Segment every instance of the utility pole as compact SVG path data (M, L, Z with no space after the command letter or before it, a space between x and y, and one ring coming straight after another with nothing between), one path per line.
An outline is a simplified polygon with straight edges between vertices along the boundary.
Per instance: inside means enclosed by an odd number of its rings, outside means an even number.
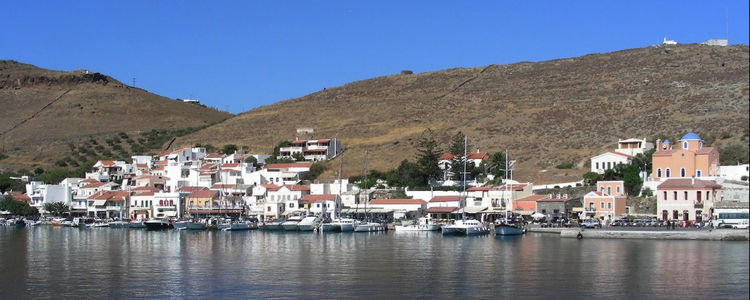
M134 76L132 79L132 87L135 87L136 83L136 79Z

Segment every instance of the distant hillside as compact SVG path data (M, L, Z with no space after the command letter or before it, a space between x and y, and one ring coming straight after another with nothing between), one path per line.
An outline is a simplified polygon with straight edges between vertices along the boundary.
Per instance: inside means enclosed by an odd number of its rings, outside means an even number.
M589 156L614 148L618 138L667 136L679 139L687 130L715 137L711 142L718 146L740 142L748 127L748 59L748 45L721 47L697 45L657 46L534 63L521 63L470 68L459 68L420 74L400 74L359 81L254 109L221 123L177 140L174 147L206 142L218 146L228 143L248 146L255 151L267 151L280 140L294 139L298 127L313 127L317 138L339 137L348 149L345 160L345 175L361 174L364 150L369 149L369 168L383 170L394 167L404 158L414 159L414 143L424 128L433 128L447 148L448 138L459 130L467 134L472 144L490 152L509 150L512 159L519 160L516 179L540 182L559 182L574 179L587 170ZM578 167L559 171L554 165L572 161Z
M68 154L67 143L78 145L81 141L115 136L119 132L130 133L155 129L175 129L209 125L228 119L232 114L201 106L173 100L153 94L141 89L130 87L106 75L79 70L70 72L52 71L13 61L0 61L0 148L0 153L10 156L0 161L0 168L14 168L52 165L54 161Z

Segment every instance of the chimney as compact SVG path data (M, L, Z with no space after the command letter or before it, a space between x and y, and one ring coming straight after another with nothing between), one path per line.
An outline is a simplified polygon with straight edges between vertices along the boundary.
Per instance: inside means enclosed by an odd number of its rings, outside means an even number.
M695 183L695 177L691 177L691 184L694 185Z
M661 151L661 139L657 139L656 142L656 151Z

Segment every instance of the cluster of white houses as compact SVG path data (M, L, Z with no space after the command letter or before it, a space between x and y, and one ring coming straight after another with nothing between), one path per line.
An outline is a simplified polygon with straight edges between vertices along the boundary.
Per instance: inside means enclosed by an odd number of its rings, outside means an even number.
M581 198L573 198L566 195L534 195L532 182L521 183L509 180L499 186L483 185L475 182L463 193L456 191L405 191L409 199L385 199L380 190L363 190L345 180L302 185L301 176L310 169L313 161L330 159L340 153L341 145L336 139L293 141L290 146L280 148L279 158L303 155L309 161L290 163L264 163L268 155L253 155L262 168L245 162L249 154L210 154L203 148L184 148L155 156L132 156L132 162L116 161L98 161L84 178L68 178L55 185L32 181L27 184L26 201L44 213L43 203L64 202L70 206L72 214L118 219L141 219L153 217L169 217L254 216L260 219L271 219L296 214L332 214L336 212L392 218L411 217L426 215L438 219L447 219L460 214L488 221L513 213L517 215L543 214L549 217L569 217L615 219L627 213L626 193L623 181L599 181L595 189ZM697 135L688 133L673 146L669 141L656 140L656 151L653 155L653 171L643 184L657 196L657 217L666 220L701 220L711 217L717 207L732 207L725 204L717 206L725 197L747 208L747 165L719 167L717 150L705 146ZM628 139L618 141L618 149L591 158L592 171L601 173L619 164L630 163L632 157L655 146L644 139ZM473 160L477 165L488 158L488 153L478 151L468 154L466 160ZM439 164L448 179L451 156L442 155Z

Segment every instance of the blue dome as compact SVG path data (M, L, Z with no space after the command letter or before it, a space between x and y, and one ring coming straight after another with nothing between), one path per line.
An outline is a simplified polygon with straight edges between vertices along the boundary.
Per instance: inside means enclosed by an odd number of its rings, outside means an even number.
M671 142L667 139L665 139L663 143L666 143L664 144L669 143Z
M694 133L690 132L681 138L681 140L685 141L686 140L701 140L701 138L697 135Z

